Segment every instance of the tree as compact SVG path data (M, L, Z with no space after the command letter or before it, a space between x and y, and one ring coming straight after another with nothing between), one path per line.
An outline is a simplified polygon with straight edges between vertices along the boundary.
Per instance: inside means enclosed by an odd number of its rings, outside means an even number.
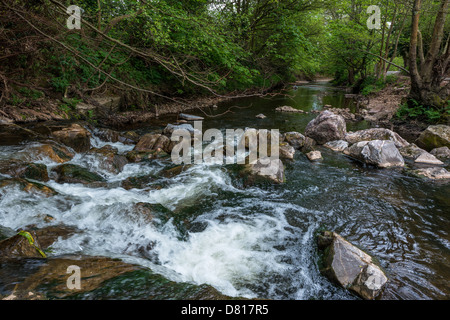
M446 106L449 98L448 89L448 85L441 88L441 83L448 71L450 59L450 46L448 45L449 37L444 43L444 28L449 4L449 0L441 0L435 19L431 40L426 55L423 54L424 47L421 43L421 34L419 30L419 24L421 12L422 0L414 0L412 12L411 33L410 41L409 60L411 83L411 87L410 98L421 104L441 109ZM423 58L418 59L418 51Z

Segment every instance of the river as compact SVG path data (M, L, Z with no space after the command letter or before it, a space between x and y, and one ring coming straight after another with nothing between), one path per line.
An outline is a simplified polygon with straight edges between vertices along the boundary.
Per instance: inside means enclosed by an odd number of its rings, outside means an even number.
M339 153L320 147L324 158L321 162L311 162L298 150L293 161L283 161L286 167L286 184L242 188L223 165L196 165L172 178L159 177L154 183L163 185L162 189L122 189L118 183L128 177L157 174L168 165L163 161L128 164L120 174L113 174L100 168L98 161L88 155L78 154L70 162L100 173L108 182L108 188L92 188L79 184L59 184L52 180L45 184L59 192L56 196L45 198L28 194L15 188L0 188L0 226L16 229L35 224L40 227L60 223L77 227L81 232L53 244L51 256L78 253L111 257L147 267L173 281L211 285L226 295L259 298L292 300L317 299L358 299L344 289L336 287L319 273L314 232L322 228L333 230L377 258L390 279L382 299L447 299L450 295L450 185L432 182L409 175L401 169L378 169L360 164ZM303 132L308 122L315 117L316 113L300 114L274 112L276 107L286 104L306 111L321 110L323 104L353 108L352 102L346 99L343 92L322 83L314 83L293 88L283 96L238 99L221 104L218 109L205 110L214 114L221 114L232 106L246 107L203 121L203 128L236 129L249 127ZM159 203L172 211L174 216L150 224L146 223L132 215L133 205L139 202ZM165 116L148 124L133 128L140 134L161 130L177 117ZM27 149L27 145L0 146L0 159L9 158ZM348 123L348 130L366 129L367 123ZM129 152L134 146L114 143L121 153ZM92 145L98 147L105 145L93 132ZM57 164L47 159L41 159L50 171ZM49 222L42 219L43 212L55 218ZM255 119L258 113L266 114L266 119ZM202 115L198 110L191 114Z

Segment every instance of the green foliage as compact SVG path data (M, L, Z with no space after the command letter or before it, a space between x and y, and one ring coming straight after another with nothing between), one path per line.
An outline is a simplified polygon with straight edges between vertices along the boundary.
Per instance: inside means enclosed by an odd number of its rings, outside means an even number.
M396 113L396 117L400 119L404 119L408 118L413 119L424 121L430 123L437 123L444 119L450 115L450 99L448 102L447 106L442 110L436 108L431 106L424 106L415 100L411 99L405 103L400 106Z

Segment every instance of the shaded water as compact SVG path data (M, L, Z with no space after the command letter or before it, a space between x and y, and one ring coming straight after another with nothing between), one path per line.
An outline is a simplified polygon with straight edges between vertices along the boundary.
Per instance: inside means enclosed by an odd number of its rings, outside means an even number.
M53 255L72 253L109 256L146 266L172 280L211 284L226 295L278 299L356 299L352 295L332 284L319 273L314 235L320 227L334 230L379 259L391 279L382 299L445 299L449 297L450 261L450 185L428 181L409 175L400 169L378 169L366 167L330 150L321 149L325 161L311 164L302 153L297 152L293 161L284 161L286 168L286 184L263 186L242 189L224 166L197 165L173 178L158 178L165 185L161 190L138 189L125 190L117 184L128 177L158 173L168 165L162 161L139 164L129 164L117 175L102 171L91 157L79 153L71 162L101 173L108 180L109 188L89 188L83 185L61 184L51 181L46 184L55 189L59 195L48 198L27 194L17 189L0 189L0 226L16 229L34 223L40 226L62 223L74 226L84 231L52 245ZM236 100L222 105L212 113L221 114L231 106L250 107L205 120L202 128L233 129L250 127L303 132L306 125L317 114L292 114L274 112L275 107L289 105L307 111L320 109L323 104L352 108L351 102L345 99L343 93L321 84L300 86L291 92L293 97L280 96L269 99L253 98ZM160 203L175 213L172 217L156 219L151 225L133 214L133 205L139 202ZM141 133L160 129L175 117L166 117L137 130ZM28 146L0 146L0 157L12 157ZM349 131L365 128L367 123L349 124ZM41 214L49 214L55 218L53 222L44 222ZM41 159L50 169L57 164L47 159ZM118 145L121 152L126 152L134 146ZM107 144L94 137L94 147ZM267 119L256 119L255 115L263 112Z

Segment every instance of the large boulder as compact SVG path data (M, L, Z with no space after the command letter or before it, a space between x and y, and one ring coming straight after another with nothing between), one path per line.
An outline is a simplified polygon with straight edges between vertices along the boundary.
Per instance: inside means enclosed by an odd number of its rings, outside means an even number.
M90 150L91 145L90 141L91 133L85 128L78 124L72 124L72 125L61 130L55 131L52 134L54 138L65 145L70 147L77 152L86 152Z
M444 125L434 125L430 126L420 134L419 138L416 140L416 144L420 147L428 151L430 151L435 148L445 147L445 146L450 148L450 126Z
M409 143L399 135L391 130L383 128L372 128L370 129L361 130L354 132L350 132L345 135L345 140L350 144L354 144L358 142L364 141L379 140L392 140L397 148L405 147L409 145Z
M355 293L362 298L368 300L372 300L380 296L387 283L388 279L382 269L375 264L371 256L353 245L338 234L334 232L324 231L318 237L318 248L322 251L321 268L320 272L337 284Z
M341 140L345 137L346 133L346 123L344 118L329 111L323 111L316 118L309 122L305 130L305 135L315 140L319 144L324 144L329 141L337 140Z
M374 140L372 141L362 141L354 144L343 152L351 157L352 157L368 164L374 165L383 168L397 166L404 166L404 160L402 156L396 147L393 141L387 140Z

